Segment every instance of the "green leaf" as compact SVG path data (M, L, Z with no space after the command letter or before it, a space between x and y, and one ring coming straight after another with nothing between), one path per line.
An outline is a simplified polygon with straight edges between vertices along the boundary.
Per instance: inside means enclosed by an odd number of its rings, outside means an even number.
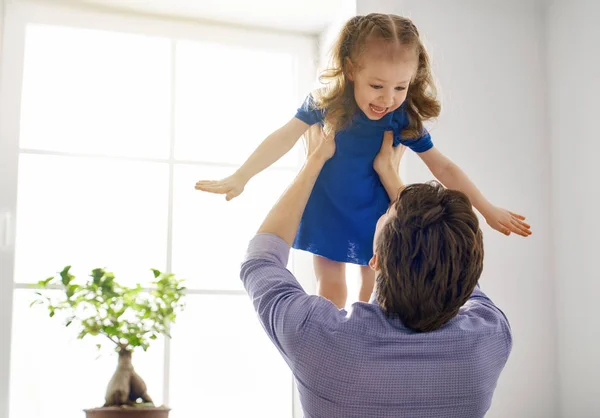
M64 286L68 286L70 282L74 279L74 276L69 273L71 266L66 266L60 273L62 283Z
M60 277L64 286L64 297L58 303L54 303L47 297L38 292L40 297L32 305L48 302L48 307L50 318L60 309L67 317L65 327L77 327L78 337L81 339L87 335L97 335L102 334L132 350L138 347L145 350L161 335L169 335L169 324L175 322L176 316L184 307L185 288L180 284L184 281L176 278L172 273L164 273L157 269L151 269L156 280L151 290L145 291L140 284L130 287L120 285L115 279L114 274L100 268L92 270L90 278L82 284L74 284L75 277L70 273L70 265L62 270ZM56 276L42 282L49 284ZM78 316L85 311L85 317Z
M103 327L104 331L107 335L116 335L118 334L118 330L116 326L112 325L107 326Z
M92 269L92 273L91 277L93 278L93 284L97 286L99 285L102 278L105 274L105 273L104 269L97 268L93 270Z
M54 279L54 276L51 277L47 278L46 280L42 280L38 282L38 286L41 287L47 287L48 283Z
M34 302L33 300L29 306L30 308L34 306L35 305L43 303L42 301L38 300L34 300Z

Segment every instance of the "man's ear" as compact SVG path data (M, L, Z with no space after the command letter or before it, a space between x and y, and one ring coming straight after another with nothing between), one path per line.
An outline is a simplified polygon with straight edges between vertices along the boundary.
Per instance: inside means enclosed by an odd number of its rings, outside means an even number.
M378 271L379 269L379 262L377 254L373 254L372 258L370 259L368 264L370 268L374 271Z
M355 68L351 61L349 57L344 58L344 74L347 79L351 81L354 81L354 76Z

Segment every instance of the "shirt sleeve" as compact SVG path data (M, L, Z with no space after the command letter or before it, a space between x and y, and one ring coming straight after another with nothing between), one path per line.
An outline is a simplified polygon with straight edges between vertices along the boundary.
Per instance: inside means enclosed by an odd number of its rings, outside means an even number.
M421 153L427 151L433 147L433 143L429 132L425 129L424 135L418 138L414 139L404 139L400 138L398 142L406 146L416 153Z
M306 123L311 126L317 123L323 124L324 118L324 111L318 108L312 96L313 95L308 95L303 103L297 111L295 117Z
M304 331L308 320L317 305L323 302L322 298L307 294L290 271L286 267L288 260L290 248L280 237L272 234L258 234L252 240L249 245L246 256L241 268L241 279L258 315L261 324L286 361L291 366L299 351Z

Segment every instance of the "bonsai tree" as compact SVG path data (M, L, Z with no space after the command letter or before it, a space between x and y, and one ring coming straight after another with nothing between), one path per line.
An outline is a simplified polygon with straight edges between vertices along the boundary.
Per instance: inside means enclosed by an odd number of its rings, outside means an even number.
M170 338L169 327L175 320L177 315L184 307L182 298L185 290L180 279L171 274L152 269L154 277L153 285L150 291L145 291L139 284L132 288L118 284L113 273L97 268L92 271L88 281L78 282L70 272L71 266L67 266L57 275L38 282L38 286L46 288L50 285L59 285L64 291L63 297L53 300L40 292L36 292L37 298L32 304L46 304L51 318L61 310L66 318L65 326L77 326L79 330L78 338L82 339L87 336L102 336L114 346L118 356L118 366L107 387L104 407L129 405L134 406L154 406L152 399L148 394L143 380L134 370L132 363L132 354L135 349L140 348L146 351L152 341L157 339L158 335L164 335ZM96 347L101 348L100 342Z

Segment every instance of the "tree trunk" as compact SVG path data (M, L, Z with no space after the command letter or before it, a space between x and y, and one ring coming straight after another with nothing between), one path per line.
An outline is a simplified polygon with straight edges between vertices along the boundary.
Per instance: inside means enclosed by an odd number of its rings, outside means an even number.
M140 399L145 403L154 405L152 400L147 393L146 384L142 379L134 370L132 363L132 352L122 349L119 352L118 366L108 385L105 400L105 407L114 406L131 405L135 403Z

